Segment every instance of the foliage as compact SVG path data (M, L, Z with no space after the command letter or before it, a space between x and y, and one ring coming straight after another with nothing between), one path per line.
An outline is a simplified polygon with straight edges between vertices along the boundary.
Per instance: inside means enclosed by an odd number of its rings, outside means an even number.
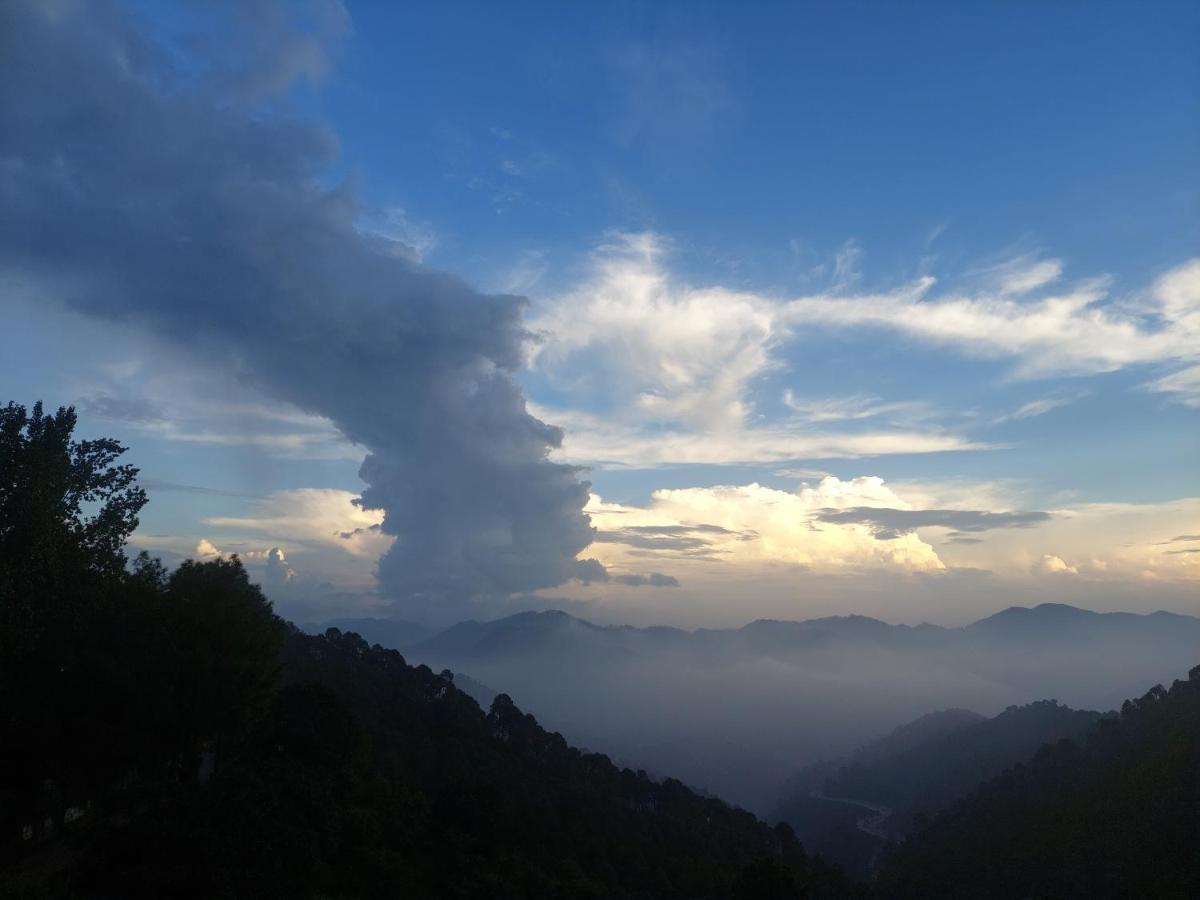
M44 816L61 822L69 801L92 791L123 763L121 745L105 738L129 724L117 707L127 708L108 679L95 677L124 654L113 644L97 644L99 634L122 640L114 631L113 602L125 579L124 541L134 529L147 496L135 483L137 469L115 463L125 449L114 440L73 441L75 413L67 407L47 416L38 402L31 411L11 402L0 410L0 848L16 839L23 822L40 832Z
M659 782L568 746L560 735L547 733L505 695L496 696L488 713L455 685L452 673L411 666L398 654L334 629L314 637L284 625L238 559L186 562L172 573L144 554L128 565L122 550L146 496L134 485L135 469L113 464L124 449L112 441L72 443L73 411L48 417L9 405L0 421L4 467L0 525L3 614L22 665L5 658L6 676L20 678L20 695L6 682L2 697L4 842L0 847L0 894L64 898L209 897L609 897L846 896L855 892L839 873L806 854L789 827L770 828L747 813L700 796L671 779ZM76 823L67 822L69 806L84 812Z
M1043 747L1030 762L1012 768L981 786L979 790L901 846L880 878L886 895L900 897L1191 897L1200 896L1200 697L1200 666L1191 670L1189 681L1176 681L1169 690L1158 685L1139 700L1125 702L1119 716L1100 719L1082 742L1065 740Z

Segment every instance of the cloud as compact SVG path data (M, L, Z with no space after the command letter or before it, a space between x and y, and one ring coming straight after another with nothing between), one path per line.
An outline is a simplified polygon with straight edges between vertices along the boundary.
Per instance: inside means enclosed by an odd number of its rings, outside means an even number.
M351 183L329 184L337 140L324 128L295 118L282 104L291 82L319 78L329 58L320 41L346 29L335 6L298 25L277 6L254 5L245 36L212 56L163 52L109 5L13 3L0 6L6 50L0 63L0 272L40 294L96 316L138 324L208 365L233 371L253 391L331 422L347 441L364 447L362 506L383 511L382 532L396 539L378 565L381 590L404 606L448 610L479 598L549 587L597 570L596 562L576 559L593 537L576 468L546 459L562 432L529 415L514 374L522 363L526 339L519 297L482 295L458 279L414 263L395 240L359 229L362 212Z
M783 393L783 403L807 422L818 423L861 420L883 416L892 416L910 419L927 418L930 414L927 404L917 401L886 402L875 397L858 395L845 397L831 397L807 399L798 398L790 388Z
M1040 260L1031 255L1024 255L984 270L984 275L994 283L1001 294L1008 295L1018 295L1030 293L1046 286L1060 279L1063 272L1062 260L1054 259Z
M326 546L355 556L376 558L388 549L394 538L382 532L383 512L360 505L355 494L349 491L334 489L303 488L273 492L265 497L254 501L250 515L232 516L210 516L203 520L206 525L240 533L248 531L268 536L270 540L289 545Z
M353 460L360 463L366 451L347 440L328 417L306 413L291 404L272 400L224 373L201 370L176 354L147 353L135 372L113 377L113 384L79 401L83 414L122 423L151 438L170 442L234 448L251 448L265 456L288 459Z
M996 446L937 431L881 430L848 433L812 430L800 425L759 426L723 431L712 431L632 425L577 411L530 405L535 414L562 423L565 434L561 448L555 451L556 459L603 468L650 468L681 464L760 464L771 465L806 459L858 458L896 454L919 454L979 450Z
M837 286L829 292L791 298L686 283L667 268L669 242L657 233L612 234L593 254L589 273L572 291L538 302L530 323L538 337L529 362L556 390L572 395L574 410L541 407L543 414L567 427L561 459L595 465L644 467L681 463L778 463L792 460L968 450L985 446L930 424L933 412L922 404L867 396L803 397L794 389L783 396L797 418L768 420L754 407L754 390L768 376L783 369L781 349L801 341L819 342L836 330L889 331L969 356L1012 360L1016 376L1087 375L1133 366L1177 364L1200 358L1200 285L1200 262L1188 263L1159 279L1137 305L1110 303L1105 276L1062 285L1062 262L1021 257L966 279L965 289L939 289L931 276L874 293ZM997 422L1044 414L1081 396L1063 394L1032 401ZM1189 397L1191 375L1186 371L1169 375L1152 387ZM868 433L846 427L887 416L894 426Z
M139 424L156 423L161 422L165 416L164 411L156 404L140 397L118 397L103 392L81 399L79 405L83 412L106 420Z
M1200 541L1200 534L1182 534L1171 538L1166 541L1158 542L1161 544L1165 544L1181 542L1185 542Z
M817 517L822 522L838 524L866 524L878 539L888 540L921 528L937 527L951 529L953 538L962 538L967 534L1002 528L1021 528L1049 520L1051 516L1045 512L994 512L977 510L933 509L913 510L863 507L839 510L822 510Z
M160 479L152 476L141 475L138 480L139 484L152 496L161 492L174 492L210 496L238 498L255 498L257 495L223 489L178 483Z
M1087 393L1078 393L1071 395L1063 395L1040 398L1027 402L1011 412L993 419L992 424L1001 424L1005 422L1042 416L1054 410L1071 404L1084 397Z
M210 89L227 101L234 101L247 107L278 99L299 83L315 85L322 81L331 68L331 57L341 39L352 31L350 17L341 0L313 0L288 7L271 0L248 0L230 5L234 18L233 27L218 27L192 36L192 42L209 62L206 72Z
M806 485L791 493L756 484L655 490L647 507L611 504L595 496L588 508L599 528L600 541L593 549L605 561L618 566L624 557L652 553L659 559L676 563L722 561L720 565L779 563L822 571L847 571L882 568L937 571L944 567L933 549L914 534L902 534L890 539L877 539L869 528L859 523L825 524L819 520L824 511L836 507L857 508L867 504L904 505L879 477L863 477L846 481L827 476L815 487Z
M613 234L594 253L590 272L571 292L539 302L530 324L539 336L530 364L587 408L603 412L598 429L576 420L568 430L569 457L593 462L652 457L662 461L763 461L843 453L804 430L793 450L776 453L731 448L754 440L745 433L763 427L751 399L753 387L781 367L780 349L800 341L821 341L835 330L888 331L969 356L1013 361L1012 375L1025 378L1095 374L1135 366L1178 366L1200 359L1200 259L1166 272L1136 303L1112 303L1106 275L1064 284L1062 261L1020 257L941 289L931 275L881 291L850 290L844 283L828 292L789 298L721 287L691 285L675 276L667 266L669 241L653 232ZM866 397L801 397L792 391L784 399L809 424L851 422L886 415L911 419L929 418L920 406ZM1199 369L1183 368L1147 386L1193 402ZM1032 402L1000 421L1043 414L1078 397L1059 395ZM596 445L618 444L631 449L617 455ZM942 438L942 449L963 449L946 447L945 435L927 429L924 438ZM779 435L760 431L764 443L772 443ZM643 440L654 448L631 448ZM926 452L914 446L897 452ZM860 447L847 455L868 455ZM850 270L844 253L842 275Z
M543 339L532 350L531 365L581 394L599 396L607 400L630 398L612 413L636 421L668 422L715 430L739 428L749 411L743 397L748 383L772 366L771 349L783 336L772 304L763 298L720 290L703 290L675 284L662 267L666 243L655 234L615 234L593 256L593 275L569 294L539 307L529 326Z
M734 535L741 539L747 539L756 536L751 532L737 533L720 526L702 523L696 524L646 525L631 525L612 530L597 529L596 542L620 544L645 550L666 551L698 551L705 553L722 537Z
M406 256L415 262L419 262L437 246L437 237L432 227L427 223L415 221L409 213L400 206L390 206L385 208L370 210L364 210L356 226L362 231L382 237L393 243L393 252L400 256Z
M1145 387L1152 392L1172 394L1178 402L1191 407L1200 407L1200 365L1195 365L1178 371L1148 383Z
M940 573L970 569L991 572L1015 585L1024 579L1068 570L1095 583L1192 582L1200 579L1200 554L1175 554L1163 549L1195 537L1179 530L1200 516L1200 499L1187 498L1155 504L1085 504L1046 511L1013 511L1018 492L1006 494L998 483L887 483L873 475L844 480L831 476L791 492L754 484L655 490L646 505L614 504L593 496L588 508L602 535L592 552L617 569L637 559L654 558L659 569L692 587L721 575L728 591L745 592L737 583L796 577L797 566L809 574ZM927 504L948 501L993 502L997 508L949 508ZM937 550L922 536L929 527L946 530ZM1064 569L1045 560L1049 555L1063 561ZM781 565L792 575L771 575ZM1164 541L1164 530L1181 541Z
M1200 285L1200 261L1192 261L1165 275L1152 289L1150 301L1135 314L1105 305L1108 279L1096 278L1077 284L1060 293L1038 298L1015 296L1039 289L1047 281L1030 277L969 295L952 293L939 297L929 296L937 281L929 276L888 292L850 296L808 296L789 301L781 318L792 327L802 325L888 329L935 344L956 348L967 355L1015 359L1019 376L1078 375L1112 371L1133 365L1193 359L1200 355Z
M217 557L222 555L221 551L210 541L206 538L200 540L197 544L195 550L195 554L198 559L205 559Z
M859 267L863 254L863 250L860 244L854 239L848 239L839 249L834 258L833 271L833 280L835 288L844 289L861 280L862 276Z
M293 582L297 578L297 574L288 564L283 549L279 547L273 547L267 552L264 578L268 592Z
M1059 557L1049 554L1044 554L1035 567L1037 571L1048 574L1063 574L1078 575L1079 571L1077 567L1070 565Z
M613 575L612 580L627 586L638 587L644 586L657 587L680 587L680 582L675 577L656 572L646 574L634 573Z

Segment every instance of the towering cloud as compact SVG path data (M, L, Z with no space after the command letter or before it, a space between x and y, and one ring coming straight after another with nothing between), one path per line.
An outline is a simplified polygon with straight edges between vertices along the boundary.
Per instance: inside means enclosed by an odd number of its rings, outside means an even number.
M330 184L337 143L326 129L291 117L280 93L292 79L314 77L324 66L321 36L344 25L335 6L303 33L279 15L256 15L245 46L198 58L151 43L119 10L101 2L16 2L0 4L0 278L12 289L149 329L213 364L229 367L257 390L329 419L351 440L365 447L363 505L385 511L382 529L397 538L378 566L382 590L405 604L455 604L604 574L596 561L576 559L594 534L584 512L588 491L574 468L547 460L562 433L530 415L513 374L523 360L522 299L482 295L455 277L423 267L405 245L359 228L360 209L350 184Z

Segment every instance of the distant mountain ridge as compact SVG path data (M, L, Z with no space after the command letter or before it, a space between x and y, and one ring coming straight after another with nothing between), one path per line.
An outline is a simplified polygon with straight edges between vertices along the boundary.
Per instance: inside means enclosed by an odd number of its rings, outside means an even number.
M821 759L841 757L874 738L935 709L966 708L994 717L1007 707L1053 697L1074 708L1110 709L1146 685L1176 678L1194 664L1200 641L1200 618L1175 614L1096 613L1056 603L1029 608L1014 607L965 626L893 625L867 616L836 616L797 621L757 620L738 628L688 630L667 626L645 627L595 624L562 611L529 611L491 621L465 621L407 645L394 644L408 659L469 676L492 689L507 692L554 730L583 745L649 771L669 772L691 785L763 814L776 807L780 785L800 768ZM704 758L692 746L716 738L723 742L719 761ZM383 642L367 631L366 640Z
M711 644L736 634L752 641L785 638L809 643L833 636L900 639L957 635L1041 633L1052 636L1077 627L1112 627L1156 623L1200 630L1200 617L1165 611L1146 613L1111 612L1103 613L1059 603L1044 603L1031 607L1012 606L964 626L949 627L923 623L915 625L893 624L868 616L854 614L798 620L757 619L737 628L706 628L688 629L670 626L599 625L557 609L521 612L492 620L465 620L444 628L384 617L335 619L307 625L304 630L317 634L329 626L361 634L368 641L393 649L419 648L423 652L478 653L504 649L508 640L518 644L569 634L578 639L627 639L634 634L641 639L667 643L690 640Z
M560 610L526 611L489 621L467 620L423 637L410 638L405 645L422 654L480 654L536 646L539 641L568 639L581 643L635 641L670 644L689 641L712 647L737 639L759 647L793 647L836 639L880 640L910 642L1003 635L1055 638L1082 628L1119 628L1157 631L1160 626L1181 628L1200 634L1200 617L1164 611L1142 614L1122 612L1100 613L1060 603L1045 603L1032 607L1013 606L964 626L948 627L922 623L917 625L895 624L856 614L799 620L758 619L738 628L692 630L669 626L598 625ZM340 620L376 625L367 629L355 628L370 640L369 630L379 633L381 620ZM425 628L404 622L405 629Z

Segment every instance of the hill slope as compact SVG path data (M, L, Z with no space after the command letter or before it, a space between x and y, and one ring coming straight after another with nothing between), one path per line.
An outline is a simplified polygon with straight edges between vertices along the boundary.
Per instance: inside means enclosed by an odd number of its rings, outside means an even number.
M1082 742L1062 741L1045 747L1030 761L1004 772L900 846L880 877L881 892L890 897L1180 897L1200 897L1200 688L1200 666L1195 667L1186 681L1176 681L1168 691L1158 685L1140 699L1124 703L1119 716L1099 720Z
M655 783L641 773L618 769L604 756L576 751L500 694L487 714L446 676L407 664L401 655L332 629L322 637L291 633L284 654L285 685L266 717L228 767L194 790L166 789L140 801L141 814L96 838L77 884L81 896L430 897L757 897L764 885L777 896L842 896L851 890L836 872L807 856L788 829L774 829L719 801L698 796L673 779Z
M891 812L877 826L893 839L903 838L917 823L947 807L1011 765L1028 760L1043 744L1082 736L1099 718L1099 713L1072 710L1048 700L1020 707L1012 707L990 719L964 709L951 709L925 715L860 748L845 761L823 761L805 768L786 783L782 799L769 819L790 823L803 843L860 877L868 877L879 858L880 838L857 827L864 810L844 801L857 800L890 808Z

